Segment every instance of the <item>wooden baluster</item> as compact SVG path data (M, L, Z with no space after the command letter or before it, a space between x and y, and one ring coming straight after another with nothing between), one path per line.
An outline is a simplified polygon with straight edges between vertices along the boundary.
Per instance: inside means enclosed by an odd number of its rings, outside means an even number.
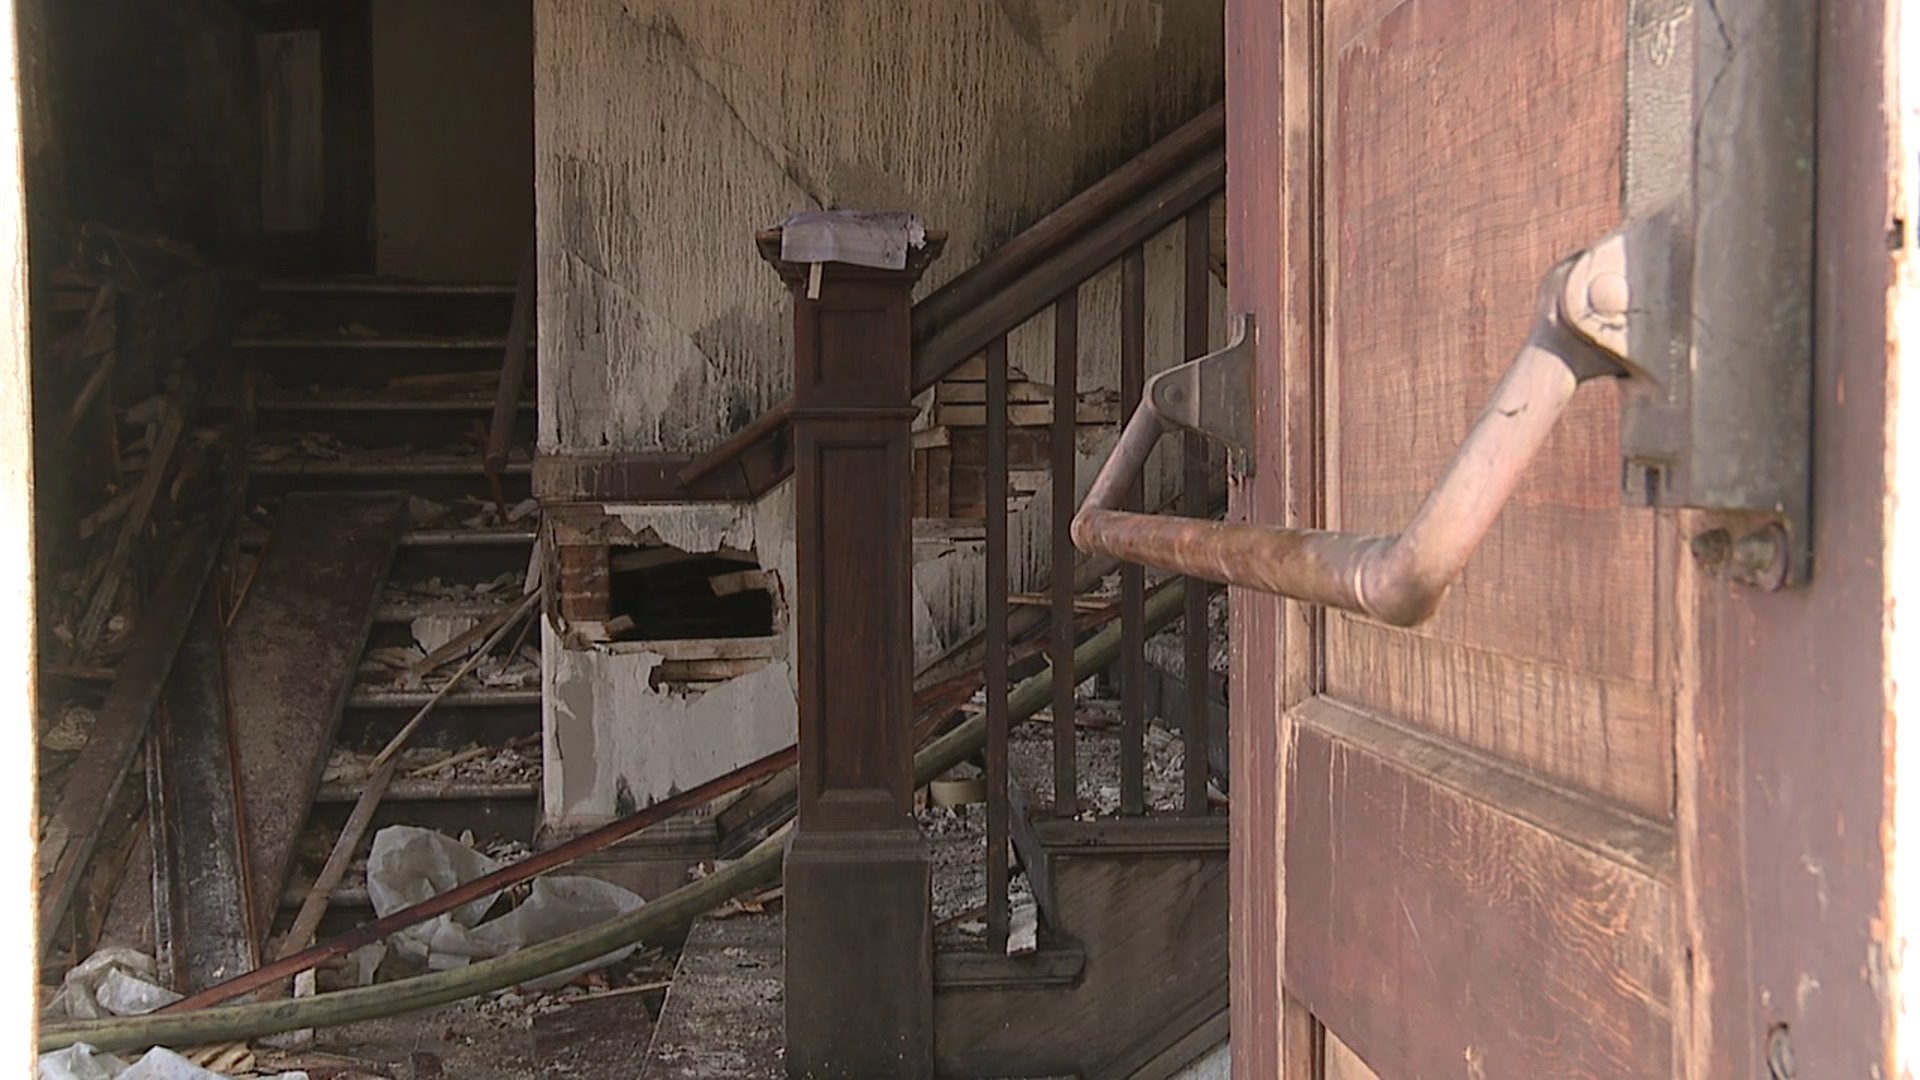
M1189 815L1208 814L1210 699L1208 584L1197 579L1189 579L1185 598L1184 661L1185 717L1183 727L1185 758L1185 812ZM1208 206L1204 203L1188 213L1185 224L1184 355L1192 359L1208 352L1211 306L1209 266L1211 228ZM1206 437L1189 431L1183 438L1185 454L1181 512L1188 517L1208 516L1213 449Z
M1051 546L1052 636L1054 755L1054 811L1058 817L1073 818L1078 811L1076 739L1074 720L1076 677L1073 655L1075 643L1074 566L1077 553L1069 532L1075 508L1075 455L1077 428L1078 286L1057 298L1054 307L1055 329L1053 411L1050 443L1052 498Z
M986 351L986 471L987 603L984 686L987 712L986 773L987 791L987 920L990 951L1003 955L1009 934L1008 859L1010 809L1008 799L1009 686L1007 633L1009 610L1008 539L1008 370L1006 337L1001 336Z
M1121 807L1123 815L1137 816L1146 812L1144 742L1146 724L1144 634L1145 588L1144 567L1128 562L1121 570L1122 649L1121 654ZM1136 246L1122 260L1121 348L1121 417L1131 417L1143 395L1145 356L1145 272L1143 248ZM1137 479L1123 504L1125 509L1138 512L1143 504L1142 485Z

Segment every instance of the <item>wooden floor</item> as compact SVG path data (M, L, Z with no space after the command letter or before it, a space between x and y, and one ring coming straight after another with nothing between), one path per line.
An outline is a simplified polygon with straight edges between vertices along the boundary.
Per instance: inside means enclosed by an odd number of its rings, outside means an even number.
M745 1080L779 1080L784 1077L784 976L782 919L775 914L700 919L688 936L641 1078L645 1080L700 1080L714 1076Z

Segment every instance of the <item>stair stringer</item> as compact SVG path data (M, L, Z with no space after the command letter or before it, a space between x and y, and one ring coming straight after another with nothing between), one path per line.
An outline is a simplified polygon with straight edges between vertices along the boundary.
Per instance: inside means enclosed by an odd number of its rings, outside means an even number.
M1011 978L997 985L935 985L936 1067L947 1078L1077 1075L1090 1080L1162 1075L1185 1062L1170 1062L1168 1052L1217 1020L1228 1005L1228 874L1226 818L1151 818L1115 821L1044 821L1033 827L1045 850L1056 935L1077 942L1085 960L1074 981Z

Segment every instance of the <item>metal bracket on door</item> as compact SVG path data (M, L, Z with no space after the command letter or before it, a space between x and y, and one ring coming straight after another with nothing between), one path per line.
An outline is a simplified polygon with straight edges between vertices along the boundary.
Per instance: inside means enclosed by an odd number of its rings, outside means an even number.
M1242 456L1242 474L1253 474L1253 394L1254 318L1248 313L1233 317L1228 343L1221 349L1168 369L1148 381L1145 398L1165 421L1220 441Z

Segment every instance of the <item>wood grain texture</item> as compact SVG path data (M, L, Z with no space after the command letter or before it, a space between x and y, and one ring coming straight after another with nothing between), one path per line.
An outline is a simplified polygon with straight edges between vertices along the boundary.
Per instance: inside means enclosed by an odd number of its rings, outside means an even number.
M1470 1076L1659 1077L1671 1070L1671 886L1619 860L1596 853L1591 837L1573 838L1507 812L1507 802L1549 802L1562 797L1547 787L1527 798L1516 787L1530 782L1512 773L1499 783L1453 771L1440 772L1399 745L1423 737L1380 726L1359 743L1350 729L1335 737L1305 715L1293 729L1295 768L1289 782L1287 973L1289 989L1383 1076L1425 1076L1438 1066ZM1562 808L1582 834L1619 826L1615 816L1593 803Z
M1290 497L1318 486L1313 467L1317 302L1313 216L1319 151L1309 89L1314 78L1318 0L1228 0L1228 311L1252 313L1264 331L1256 337L1254 401L1256 468L1252 477L1237 477L1230 488L1230 516L1252 522L1301 525L1314 500ZM1283 1023L1282 951L1285 907L1280 858L1286 830L1282 792L1283 710L1307 690L1311 664L1310 613L1270 595L1231 589L1231 707L1238 731L1230 744L1231 834L1231 1015L1233 1068L1236 1076L1281 1077L1284 1048L1300 1041Z
M1766 1075L1766 1038L1772 1025L1787 1024L1798 1076L1899 1075L1885 1058L1890 1040L1885 977L1898 928L1887 923L1885 846L1898 841L1886 816L1896 716L1885 697L1889 658L1884 654L1886 527L1888 393L1904 359L1887 339L1888 231L1891 112L1885 106L1889 4L1821 5L1817 140L1815 335L1813 363L1813 577L1806 587L1771 593L1735 588L1695 575L1678 586L1698 649L1681 707L1690 719L1682 785L1692 812L1683 819L1683 849L1690 849L1687 916L1699 989L1692 1016L1688 1075L1702 1080ZM1712 523L1687 514L1680 523L1688 536Z
M1353 1050L1335 1036L1327 1035L1324 1070L1325 1080L1381 1080Z
M1641 682L1601 679L1583 670L1548 667L1484 646L1401 632L1337 614L1329 620L1329 654L1339 658L1328 677L1341 696L1552 776L1572 778L1581 789L1610 797L1639 812L1664 819L1671 815L1673 756L1668 698ZM1364 677L1364 692L1346 690Z
M1528 330L1540 274L1617 223L1620 211L1624 4L1619 0L1585 0L1556 6L1551 18L1517 19L1506 8L1457 0L1408 0L1389 9L1378 3L1330 3L1326 84L1328 217L1330 519L1339 528L1393 532L1405 524L1444 467ZM1344 700L1393 714L1654 816L1672 815L1672 727L1653 694L1655 625L1651 516L1618 508L1617 402L1601 389L1578 397L1436 618L1417 633L1351 632L1352 619L1335 619L1327 655L1327 690Z

